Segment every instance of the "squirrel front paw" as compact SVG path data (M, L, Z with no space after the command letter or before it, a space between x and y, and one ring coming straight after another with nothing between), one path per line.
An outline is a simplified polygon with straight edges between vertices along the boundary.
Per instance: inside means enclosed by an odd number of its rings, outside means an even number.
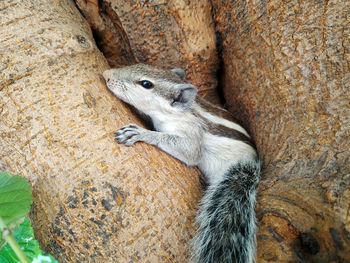
M133 145L135 142L140 141L141 141L142 134L144 134L147 130L142 128L135 124L130 124L123 127L114 133L115 136L115 140L119 143L123 143L124 145L129 146Z

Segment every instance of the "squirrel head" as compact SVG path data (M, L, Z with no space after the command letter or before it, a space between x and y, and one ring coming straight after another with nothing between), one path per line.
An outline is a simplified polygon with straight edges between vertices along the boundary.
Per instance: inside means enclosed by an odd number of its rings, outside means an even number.
M180 114L191 109L196 100L197 88L191 84L184 82L185 73L183 70L178 68L170 70L166 70L156 67L144 64L136 64L131 66L115 69L106 70L103 74L103 76L110 91L116 95L120 99L129 104L130 104L145 114L152 115L152 113L167 113Z

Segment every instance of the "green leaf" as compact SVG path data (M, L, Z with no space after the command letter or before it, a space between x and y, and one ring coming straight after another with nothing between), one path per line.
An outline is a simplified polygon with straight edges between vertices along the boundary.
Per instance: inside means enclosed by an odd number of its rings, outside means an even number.
M26 256L30 259L31 259L40 254L41 254L41 250L40 250L38 242L34 237L34 232L32 228L31 227L29 220L26 218L22 224L16 229L13 231L13 235L23 251L24 251Z
M40 255L31 262L33 263L60 263L49 254L47 255Z
M43 252L40 250L38 242L34 237L34 233L32 228L31 228L29 220L26 218L22 224L18 228L13 231L13 235L23 251L29 260L36 263L50 263L48 262L55 263L60 263L55 259L50 255L43 255ZM7 243L0 252L0 263L21 263L17 257L9 245Z
M25 178L20 177L19 175L11 176L7 173L0 173L0 216L4 221L6 225L13 223L22 218L29 212L30 207L32 200L31 188L28 182Z
M5 246L4 246L0 252L0 262L5 263L15 263L20 262L18 258L14 252L8 244Z

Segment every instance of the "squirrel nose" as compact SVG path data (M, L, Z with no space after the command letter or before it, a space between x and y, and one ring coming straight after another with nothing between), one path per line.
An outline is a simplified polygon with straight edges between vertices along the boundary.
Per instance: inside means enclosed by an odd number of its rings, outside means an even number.
M104 70L103 74L102 74L106 82L108 82L112 74L112 70L110 69L105 71Z

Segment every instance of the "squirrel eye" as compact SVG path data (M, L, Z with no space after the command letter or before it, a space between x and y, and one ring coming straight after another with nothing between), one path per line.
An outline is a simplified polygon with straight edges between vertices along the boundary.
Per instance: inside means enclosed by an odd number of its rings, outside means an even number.
M142 80L138 82L141 86L147 89L150 89L154 87L153 83L147 80Z

